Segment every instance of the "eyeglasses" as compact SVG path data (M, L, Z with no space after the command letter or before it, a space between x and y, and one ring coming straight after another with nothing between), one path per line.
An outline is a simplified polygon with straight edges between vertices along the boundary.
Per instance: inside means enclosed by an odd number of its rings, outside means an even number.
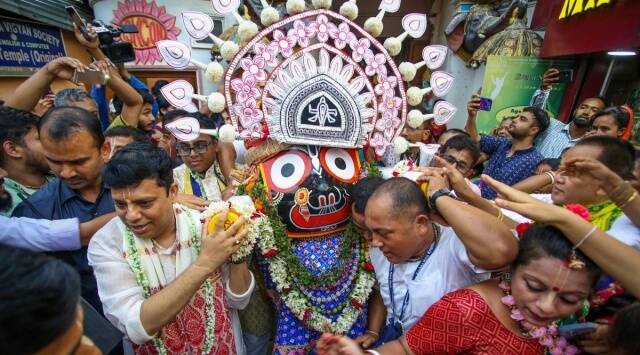
M182 156L189 156L192 150L197 154L202 154L206 152L208 148L213 142L212 140L206 142L202 141L195 142L192 146L186 143L180 143L176 144L176 150L178 154Z
M465 174L469 171L471 167L468 166L466 162L457 159L449 155L443 155L442 158L446 160L449 164L454 165L455 165L456 168L460 173Z

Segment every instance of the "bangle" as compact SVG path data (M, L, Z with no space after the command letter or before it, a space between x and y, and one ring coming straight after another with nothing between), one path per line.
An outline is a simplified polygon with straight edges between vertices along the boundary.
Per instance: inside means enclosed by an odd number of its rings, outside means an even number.
M365 334L369 334L373 336L377 339L379 338L379 334L376 332L371 330L367 330L366 329Z
M546 174L551 180L551 181L552 186L555 182L555 178L553 174L554 173L549 172L545 172L545 176Z
M585 234L585 235L577 244L576 243L572 249L573 250L575 251L577 249L590 237L591 237L598 228L595 226L593 226L591 230Z
M631 202L638 196L638 192L634 190L632 194L630 196L623 204L619 205L618 204L618 208L622 209L628 205Z
M617 205L620 206L632 195L635 190L628 181L624 181L617 185L608 195L610 199Z
M498 208L498 213L497 218L501 223L504 219L504 215L502 211L499 207L495 207Z
M366 352L374 355L381 355L378 351L374 350L366 350Z

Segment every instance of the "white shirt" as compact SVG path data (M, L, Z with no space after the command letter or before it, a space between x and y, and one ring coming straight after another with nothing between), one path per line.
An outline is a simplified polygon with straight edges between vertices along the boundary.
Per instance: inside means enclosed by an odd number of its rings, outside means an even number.
M433 304L450 292L484 280L489 279L491 273L474 265L470 260L465 247L452 228L440 226L441 230L440 238L434 250L421 269L416 278L412 280L413 275L420 261L402 263L394 265L393 284L394 298L396 310L396 317L400 317L401 309L405 293L409 290L409 301L401 322L405 331L411 328L428 309ZM390 263L378 248L370 248L370 254L371 260L374 267L382 298L387 310L387 319L392 318L393 314L389 290L389 273Z
M99 295L102 302L105 317L134 343L141 344L151 340L155 334L147 334L140 320L141 306L145 300L142 287L138 285L135 274L124 257L123 242L123 236L124 225L117 216L115 217L92 237L88 250L88 256L89 264L93 267L97 282ZM228 265L224 264L222 268L222 275L225 288L225 297L230 310L236 347L238 354L244 353L244 346L242 332L236 309L242 309L246 307L255 286L255 281L251 273L251 283L247 291L241 295L234 294L229 287L229 274ZM176 267L173 255L174 247L164 249L159 247L159 259L168 284L177 278L175 274Z
M34 219L22 217L11 217L0 216L0 243L37 252L77 250L81 248L79 229L79 223L77 218L57 220Z
M640 228L634 224L627 216L623 215L616 219L607 233L607 234L625 244L640 250ZM529 223L531 220L513 211L502 209L504 215L517 223ZM531 194L530 196L547 203L553 203L553 201L550 194Z

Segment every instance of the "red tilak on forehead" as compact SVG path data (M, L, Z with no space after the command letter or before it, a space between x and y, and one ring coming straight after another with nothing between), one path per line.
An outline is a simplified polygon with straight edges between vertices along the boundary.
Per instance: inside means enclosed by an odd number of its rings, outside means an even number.
M553 285L552 290L557 293L558 292L561 290L557 287L555 285L554 287Z

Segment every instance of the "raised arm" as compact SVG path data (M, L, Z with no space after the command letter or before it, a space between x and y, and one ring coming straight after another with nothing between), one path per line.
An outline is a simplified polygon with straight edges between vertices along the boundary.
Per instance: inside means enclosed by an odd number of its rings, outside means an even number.
M552 179L553 173L551 172L539 175L533 175L513 185L512 187L520 191L528 193L533 193L543 188L548 185L553 184L555 177Z
M480 107L480 101L479 96L474 94L471 98L467 105L468 116L467 121L464 128L466 132L470 135L473 140L477 141L481 140L477 130L477 124L476 120L478 111Z
M566 209L537 200L524 193L514 189L487 176L482 177L502 198L495 199L498 206L511 210L541 223L545 223L557 227L572 243L577 244L584 239L579 248L583 252L606 272L621 282L623 286L631 292L636 298L640 298L640 255L640 251L628 246L596 228L590 223ZM589 238L584 238L593 231Z
M107 61L96 61L93 65L101 70L109 72L110 80L107 81L107 86L112 90L114 95L118 96L122 100L123 104L121 115L128 125L137 128L140 114L143 104L143 100L141 96L134 88L121 78L116 69Z
M75 71L84 71L87 67L77 59L69 57L62 57L53 60L48 63L17 87L13 95L6 100L6 105L23 111L30 112L35 108L40 98L48 89L53 80L57 79L72 80Z
M446 195L440 197L433 201L433 196L435 192L443 188L447 188L446 173L443 169L434 169L426 173L429 185L430 204L446 221L454 230L466 248L469 258L473 264L481 268L489 270L501 268L513 261L517 253L517 242L507 226L490 214L468 204Z

